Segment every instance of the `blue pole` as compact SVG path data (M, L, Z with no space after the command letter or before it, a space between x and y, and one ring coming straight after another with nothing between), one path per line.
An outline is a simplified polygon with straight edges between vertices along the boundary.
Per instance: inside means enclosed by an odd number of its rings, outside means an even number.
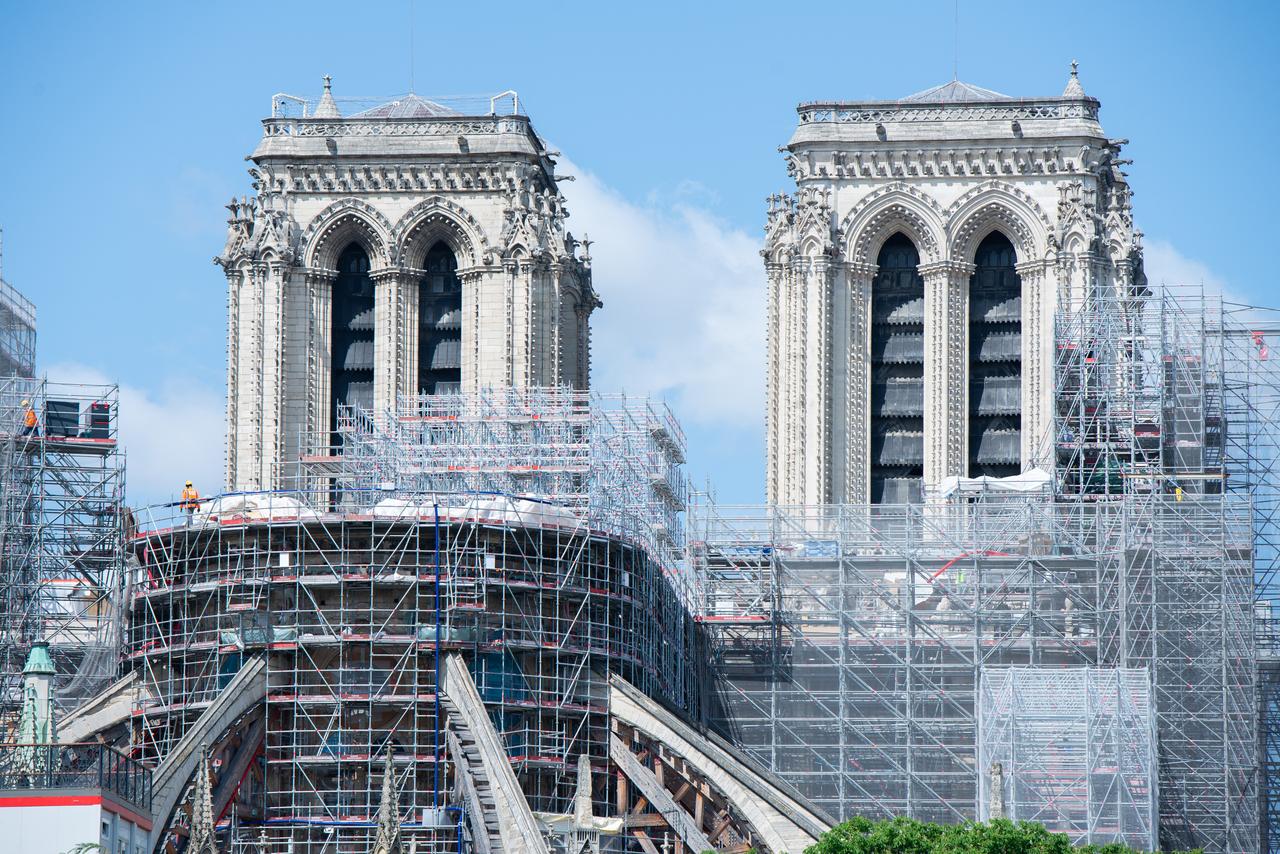
M439 510L438 503L433 503L434 527L434 592L435 626L434 660L435 678L435 716L433 757L434 761L433 808L437 813L439 809L440 774L440 761L441 707L440 699L441 683L440 653L441 631L440 578L440 531Z

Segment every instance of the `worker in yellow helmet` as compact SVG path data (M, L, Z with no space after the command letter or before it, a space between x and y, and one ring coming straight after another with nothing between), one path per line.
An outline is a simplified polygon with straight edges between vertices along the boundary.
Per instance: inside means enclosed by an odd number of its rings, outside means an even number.
M39 436L38 417L29 400L22 400L23 414L23 423L22 436Z
M188 526L192 523L195 511L199 506L199 495L191 480L186 480L184 488L182 492L182 501L180 505L182 509L186 511L187 517L186 522Z

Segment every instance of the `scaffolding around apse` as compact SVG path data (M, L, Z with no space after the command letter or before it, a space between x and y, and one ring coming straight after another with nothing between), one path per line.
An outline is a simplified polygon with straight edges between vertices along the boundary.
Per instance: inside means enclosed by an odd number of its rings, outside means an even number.
M367 851L373 840L386 751L392 751L406 840L420 851L454 851L467 832L443 733L446 719L436 687L442 651L462 653L533 810L568 812L577 783L577 758L585 754L599 773L608 769L607 675L616 672L651 695L687 707L692 689L692 626L677 566L661 562L675 548L633 512L653 501L674 513L683 438L659 409L641 401L541 392L405 403L403 422L344 409L339 447L313 448L300 467L298 489L215 497L188 516L180 505L145 510L129 547L139 561L133 584L129 661L142 677L144 700L135 719L143 756L164 757L251 655L266 656L268 688L262 726L264 761L226 807L239 848L249 850L264 835L275 848L330 842L338 851ZM614 809L601 789L597 814Z
M537 503L523 511L573 517L595 530L613 532L641 544L674 574L683 561L683 517L689 491L683 471L685 436L669 408L641 396L607 395L559 387L526 389L494 389L464 394L410 396L380 413L339 405L337 437L327 432L302 436L303 453L294 475L294 486L331 506L353 509L408 507L397 495L482 494L509 496ZM677 582L687 587L688 579L680 575Z
M61 383L11 376L0 380L0 529L3 533L0 567L4 590L0 595L0 677L0 702L7 713L15 712L23 663L33 641L47 641L59 673L55 696L63 708L71 709L116 676L123 621L124 455L117 440L118 390L116 386ZM35 427L26 427L29 416L35 418Z

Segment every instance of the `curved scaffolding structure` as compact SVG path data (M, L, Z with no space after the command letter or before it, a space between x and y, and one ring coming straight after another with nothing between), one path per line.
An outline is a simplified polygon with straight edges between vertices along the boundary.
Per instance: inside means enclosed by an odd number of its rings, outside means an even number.
M230 728L226 767L243 751L261 750L263 761L248 764L234 796L214 803L239 845L265 838L275 851L331 843L337 851L368 851L374 837L386 752L391 753L405 842L421 851L454 851L471 833L447 741L439 687L442 654L463 656L533 811L572 813L580 755L603 773L609 762L608 676L619 673L649 695L687 706L692 688L692 623L670 555L677 546L638 506L674 507L681 454L678 434L646 402L613 407L576 394L522 394L500 400L456 399L478 415L476 419L415 415L391 426L348 412L341 453L314 454L303 466L299 491L219 496L188 516L182 507L155 508L143 515L128 548L136 560L128 661L139 673L147 699L136 712L136 737L144 756L157 761L168 754L251 655L266 655L266 704ZM613 803L603 786L595 795L597 814L610 815ZM519 494L468 490L525 483ZM512 443L513 432L539 430L533 442ZM439 401L413 403L413 411L431 413Z

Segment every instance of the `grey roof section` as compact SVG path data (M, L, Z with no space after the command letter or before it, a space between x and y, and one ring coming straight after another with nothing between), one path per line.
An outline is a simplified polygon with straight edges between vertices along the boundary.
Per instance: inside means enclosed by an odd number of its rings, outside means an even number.
M331 77L325 74L324 81L324 91L315 111L314 116L318 118L333 119L341 117L341 114L332 95L331 88Z
M1106 138L1099 121L1100 101L1085 94L1074 69L1063 96L1031 97L1010 96L957 79L902 98L890 100L831 100L803 102L797 106L799 124L787 146L793 150L808 145L868 145L884 150L928 144L986 144L1002 140L1020 140L1019 144L1081 145Z
M1002 100L1013 100L1011 97L994 91L958 80L954 80L910 95L899 100L906 103L941 103L986 102Z
M351 118L362 119L434 118L457 116L463 115L455 110L433 101L426 100L414 94L409 94L400 98L354 114Z
M1071 64L1071 71L1069 81L1063 92L1063 97L1072 98L1082 98L1087 97L1079 80L1078 73L1078 62L1073 60Z

